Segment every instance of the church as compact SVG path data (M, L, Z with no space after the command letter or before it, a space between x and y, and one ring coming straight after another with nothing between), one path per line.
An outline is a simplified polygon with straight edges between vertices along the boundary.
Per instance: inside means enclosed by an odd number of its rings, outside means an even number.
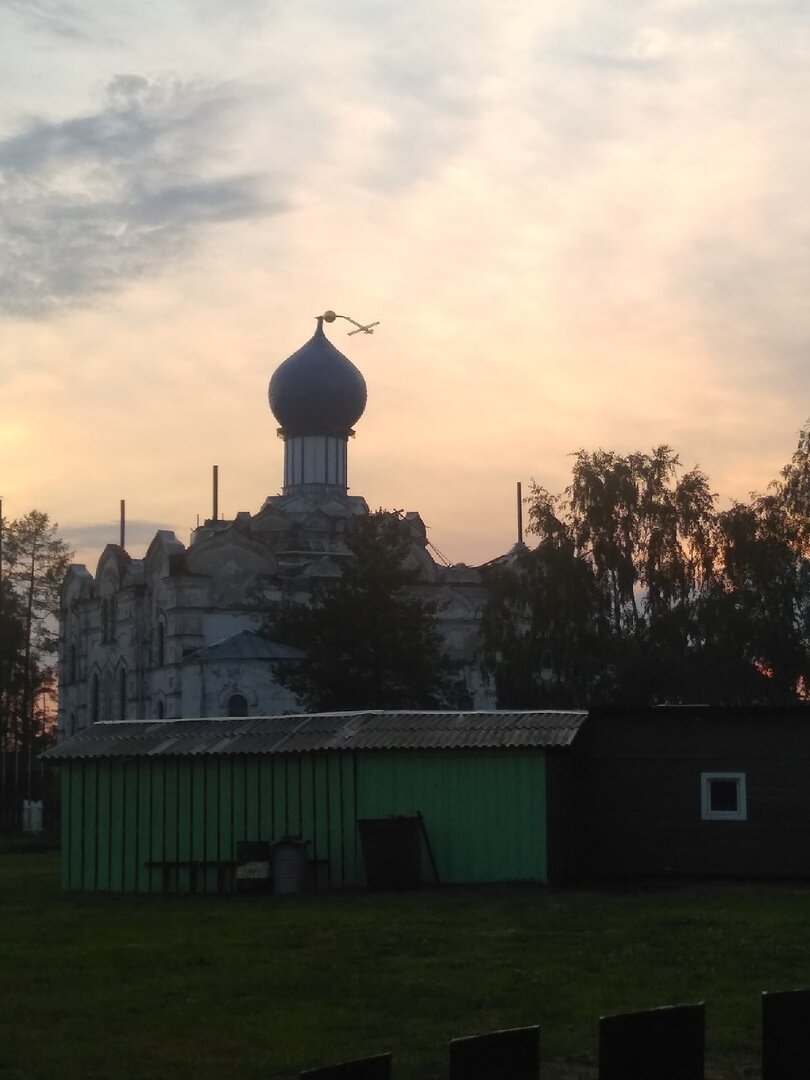
M213 516L193 530L188 547L171 531L158 530L143 559L132 558L122 545L108 544L94 574L78 563L71 567L62 586L59 641L59 731L68 736L100 720L157 719L286 714L302 708L276 678L282 666L301 662L304 653L286 643L269 640L261 631L266 612L281 603L307 603L314 582L340 575L347 556L343 535L350 519L370 512L362 496L348 494L348 445L367 402L364 375L326 338L323 323L336 317L329 312L318 318L314 336L276 369L269 384L269 403L285 445L281 494L268 496L256 513L240 512L231 521L219 518L215 485ZM445 565L430 554L425 525L417 512L404 514L413 536L408 565L418 573L414 593L434 606L448 656L461 663L467 690L475 709L494 708L494 693L477 664L478 627L485 597L480 569L463 564Z

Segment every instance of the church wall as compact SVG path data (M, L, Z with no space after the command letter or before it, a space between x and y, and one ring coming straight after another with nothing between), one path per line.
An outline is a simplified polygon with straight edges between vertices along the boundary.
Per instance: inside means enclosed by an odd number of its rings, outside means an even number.
M293 697L275 682L271 665L254 662L208 671L205 685L199 681L199 666L189 662L189 654L246 629L259 629L263 617L239 606L229 610L212 605L210 578L152 574L141 584L114 581L109 573L96 581L87 573L82 598L66 597L60 624L60 731L66 736L98 720L147 719L226 714L229 693L242 693L249 700L251 714L299 711Z
M230 696L237 694L244 696L248 704L248 715L283 715L302 711L292 694L275 681L275 665L265 660L246 660L213 662L209 660L196 661L192 659L181 669L183 715L187 717L227 716Z
M260 630L264 616L248 606L256 600L244 599L257 578L247 570L229 575L235 592L229 597L223 579L217 583L217 595L212 596L213 580L204 576L152 573L143 578L93 580L88 573L81 598L71 598L63 613L60 630L60 731L67 735L97 720L223 715L228 711L221 702L229 687L249 698L251 714L299 711L299 706L260 665L243 663L243 670L208 676L207 685L199 684L199 668L189 655L246 629ZM483 593L480 587L424 584L419 587L419 596L429 600L435 593L439 625L449 656L459 661L472 704L477 708L492 708L495 693L481 674L476 662L477 622ZM311 579L303 577L285 591L289 601L307 603ZM262 582L265 603L272 604L282 595L278 582ZM313 552L316 560L325 556Z
M129 716L137 695L136 673L141 665L140 632L140 604L134 589L128 588L113 590L107 587L102 595L96 593L70 600L61 617L59 656L60 694L59 703L60 730L78 730L99 719L114 719Z

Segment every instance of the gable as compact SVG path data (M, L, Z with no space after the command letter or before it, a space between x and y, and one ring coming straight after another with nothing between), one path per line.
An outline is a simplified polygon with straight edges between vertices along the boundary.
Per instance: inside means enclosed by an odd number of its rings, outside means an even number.
M275 573L278 565L276 557L267 546L236 529L230 529L209 537L191 546L187 556L187 566L191 573L204 575L216 580L235 580L245 575L255 576Z

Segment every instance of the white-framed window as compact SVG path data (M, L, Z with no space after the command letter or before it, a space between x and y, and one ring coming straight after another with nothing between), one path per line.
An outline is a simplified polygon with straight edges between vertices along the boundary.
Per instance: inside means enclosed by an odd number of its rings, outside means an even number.
M706 772L701 774L701 820L726 821L747 821L746 776L741 772Z

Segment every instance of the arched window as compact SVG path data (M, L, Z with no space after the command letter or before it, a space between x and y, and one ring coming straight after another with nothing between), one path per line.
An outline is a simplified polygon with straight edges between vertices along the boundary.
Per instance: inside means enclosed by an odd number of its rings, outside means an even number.
M67 734L71 736L76 733L77 725L76 717L75 713L71 713L69 717L68 724L68 729Z
M121 721L126 719L127 691L127 674L125 669L121 668L119 672L118 681L118 717Z
M109 639L109 604L106 598L101 601L101 639L102 643L106 643Z
M156 654L156 665L160 667L164 666L166 661L165 651L166 637L165 626L162 621L158 623L157 631Z
M91 723L97 723L100 718L100 694L99 677L97 673L92 676L91 691L91 701L90 705Z
M69 649L68 678L69 683L73 684L76 682L78 673L77 670L77 651L75 643L71 643Z
M104 675L102 683L102 700L101 704L102 710L102 720L109 721L113 719L113 677L111 672L107 671Z
M162 699L157 699L155 706L155 710L156 718L162 720L165 714L164 703Z
M227 715L230 717L244 717L248 716L248 702L244 695L236 693L230 696L227 703Z

